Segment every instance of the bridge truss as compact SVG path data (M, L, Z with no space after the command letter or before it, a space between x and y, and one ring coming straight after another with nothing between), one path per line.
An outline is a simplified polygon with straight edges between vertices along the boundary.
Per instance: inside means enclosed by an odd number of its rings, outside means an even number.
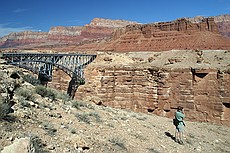
M73 98L78 86L83 82L85 81L84 74L84 68L93 61L96 57L96 55L92 54L55 54L33 53L3 53L2 56L7 62L7 64L14 65L28 70L34 72L32 73L38 74L38 78L41 82L45 82L52 81L52 74L54 67L58 67L57 68L62 70L71 77L71 81L70 81L67 93Z

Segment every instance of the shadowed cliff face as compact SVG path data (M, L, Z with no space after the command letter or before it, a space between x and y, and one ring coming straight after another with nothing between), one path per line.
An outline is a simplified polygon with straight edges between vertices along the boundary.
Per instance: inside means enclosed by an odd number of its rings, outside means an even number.
M163 22L147 24L138 24L134 22L121 20L113 20L96 18L89 24L82 27L76 26L66 27L60 26L51 28L49 32L33 32L29 31L23 32L13 33L0 39L0 48L9 49L9 48L22 49L29 49L52 50L53 52L68 51L98 51L96 50L105 51L160 51L174 49L230 49L230 44L229 33L230 15L222 15L211 18L198 17L192 18L184 18L169 22Z

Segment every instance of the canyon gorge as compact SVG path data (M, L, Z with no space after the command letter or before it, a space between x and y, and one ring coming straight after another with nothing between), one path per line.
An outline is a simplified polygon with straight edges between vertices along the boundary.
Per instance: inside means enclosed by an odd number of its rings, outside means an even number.
M209 17L181 18L173 21L143 24L129 21L119 20L112 20L96 18L91 23L81 27L77 26L69 27L52 27L49 32L34 32L30 31L11 34L0 38L0 46L2 52L6 51L15 52L19 51L28 52L58 53L62 52L73 53L92 53L97 54L96 60L85 68L85 74L86 84L79 87L75 95L75 99L95 103L99 105L110 106L117 108L133 110L138 112L153 113L161 116L172 117L178 105L182 105L185 109L187 119L193 121L210 122L220 124L224 124L230 126L230 30L230 15L221 15L223 16ZM48 85L57 89L66 91L70 77L60 70L55 68L53 80Z

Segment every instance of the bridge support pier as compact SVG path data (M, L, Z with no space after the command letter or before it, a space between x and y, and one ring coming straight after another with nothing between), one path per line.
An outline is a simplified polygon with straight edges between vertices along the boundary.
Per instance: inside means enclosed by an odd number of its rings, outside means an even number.
M67 91L67 94L72 98L70 99L74 99L75 95L76 92L79 86L84 84L85 82L83 78L79 78L77 75L73 75L73 76L70 81L69 84Z
M70 99L74 99L76 91L79 85L77 83L77 79L76 78L72 78L70 82L69 83L68 89L67 90L67 94L72 98Z

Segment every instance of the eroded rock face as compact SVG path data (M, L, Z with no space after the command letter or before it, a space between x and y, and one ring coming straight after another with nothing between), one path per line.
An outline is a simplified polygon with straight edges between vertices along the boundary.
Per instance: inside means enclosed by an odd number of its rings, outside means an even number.
M82 27L76 26L65 27L61 26L51 28L49 32L25 32L13 33L0 39L0 47L3 48L29 49L52 50L52 52L79 51L77 52L86 51L136 51L161 51L175 49L230 49L229 29L230 15L222 15L220 16L206 18L202 17L186 18L177 19L177 20L169 22L163 22L147 24L139 24L135 22L122 20L113 20L96 18L92 20L92 22Z
M101 39L103 38L107 38L111 36L114 29L120 27L127 26L125 25L130 24L134 23L134 22L122 20L113 20L96 18L92 20L92 21L89 25L81 26L72 26L66 27L62 26L52 27L50 28L49 32L36 32L28 31L22 32L12 33L7 36L0 38L0 47L3 48L22 48L33 49L31 48L49 49L63 47L64 45L64 51L69 49L67 48L72 45L76 46L81 45L82 42L87 43L93 40Z
M94 27L98 26L103 27L115 27L113 28L125 27L126 25L137 24L137 22L122 20L114 20L106 19L98 18L94 18L89 25L90 26L94 26Z
M211 70L209 66L205 64L207 61L218 56L228 56L230 52L215 53L203 52L206 57L201 61L205 66L200 67L200 65L197 58L192 56L192 54L199 56L197 51L191 52L186 56L178 52L174 53L179 57L174 56L171 61L163 61L163 67L157 64L170 54L163 55L159 53L152 55L148 54L148 57L144 58L135 58L129 55L129 58L119 57L122 55L113 55L117 58L102 55L101 58L96 60L96 63L89 65L85 72L87 83L84 85L79 87L75 97L79 99L117 108L128 109L136 111L147 112L169 117L173 117L176 108L180 105L184 107L186 112L186 118L192 121L197 121L212 122L222 124L230 125L230 102L230 83L229 62L225 63L228 59L219 60L220 63L229 65L222 69L214 66ZM99 61L105 61L104 65ZM182 64L179 68L178 64ZM119 62L119 59L124 62ZM194 63L189 63L194 60ZM140 55L134 57L141 57Z
M179 19L175 21L169 22L163 22L151 24L147 24L143 25L139 24L127 26L116 31L113 35L113 41L110 41L106 46L106 50L123 51L154 51L176 49L230 49L230 39L224 38L219 34L218 25L214 22L214 18L204 18L201 22L193 23L186 19Z

